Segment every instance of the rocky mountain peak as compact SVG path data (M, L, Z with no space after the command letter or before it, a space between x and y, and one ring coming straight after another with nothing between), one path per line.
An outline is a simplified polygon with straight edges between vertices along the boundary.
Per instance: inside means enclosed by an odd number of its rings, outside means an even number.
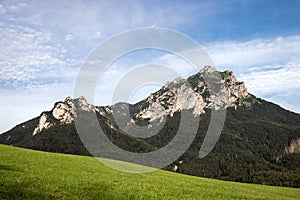
M77 104L78 108L84 111L93 112L95 111L95 107L93 105L89 104L86 98L82 96L81 96L75 101L79 104L78 105Z
M213 67L208 65L206 66L202 69L200 70L200 74L211 73L218 71L216 70L217 69Z
M66 98L64 102L66 104L70 106L73 106L73 99L69 96L67 97Z
M233 72L234 71L226 70L224 72L225 76L224 77L224 81L227 82L234 84L237 82L238 82Z
M181 110L193 109L194 116L204 114L206 108L219 110L218 109L230 107L237 107L249 94L243 82L239 82L231 71L218 72L214 67L206 66L196 74L191 76L187 79L177 78L170 82L168 82L158 91L150 95L146 100L148 106L143 108L136 116L138 118L148 119L152 121L167 115L171 115ZM212 87L217 87L217 92L210 94ZM206 80L213 82L213 85L208 84Z
M79 109L85 111L91 112L95 112L96 109L93 105L89 104L86 98L82 96L76 99L72 99L69 95L63 102L56 102L54 105L53 109L49 112L43 112L39 118L39 122L33 133L33 135L34 135L40 132L44 129L47 129L51 127L56 124L69 124L73 122L75 117L77 117L76 113L76 109Z
M179 77L177 78L170 82L170 81L164 84L163 88L170 88L176 86L181 85L186 83L186 79Z
M224 76L224 82L226 86L230 89L230 94L238 98L244 98L248 96L248 94L249 94L245 85L244 82L239 82L236 78L233 72L228 70L227 70L222 73L226 74Z

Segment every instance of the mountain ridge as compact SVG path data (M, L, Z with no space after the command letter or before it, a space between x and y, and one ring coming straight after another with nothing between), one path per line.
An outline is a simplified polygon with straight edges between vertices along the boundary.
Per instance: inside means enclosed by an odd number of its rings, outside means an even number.
M272 185L278 185L300 187L300 156L298 152L300 145L300 115L286 110L275 104L260 99L249 93L243 82L239 82L231 71L218 72L215 68L207 66L202 70L186 79L178 78L171 82L167 83L159 90L151 94L145 99L135 104L119 103L109 106L96 106L89 104L84 97L75 98L67 97L64 101L56 102L52 110L43 112L40 116L17 126L11 130L0 135L0 143L47 151L85 155L90 155L82 143L76 131L74 120L77 116L77 112L84 112L94 114L107 137L120 148L132 152L150 152L159 149L170 142L177 132L182 110L188 110L192 116L200 116L200 120L197 135L187 151L171 164L165 167L166 170L193 175L234 181L260 183ZM198 158L198 153L209 125L212 110L226 109L226 117L223 131L214 149L203 159ZM133 130L136 125L149 131L150 137L134 137ZM152 134L151 130L162 125L156 135ZM209 84L211 79L216 84ZM126 134L130 130L133 134Z

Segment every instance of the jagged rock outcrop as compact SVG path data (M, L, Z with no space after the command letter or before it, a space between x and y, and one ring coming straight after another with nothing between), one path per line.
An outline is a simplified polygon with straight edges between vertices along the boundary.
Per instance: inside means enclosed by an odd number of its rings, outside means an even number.
M288 154L296 153L300 153L300 138L296 139L295 139L291 141L289 146L285 147L285 152Z
M34 129L33 134L34 135L40 132L44 129L47 129L58 123L61 124L69 124L73 122L75 117L77 117L76 112L76 108L78 108L81 110L89 112L94 112L96 111L96 107L88 103L86 98L82 97L82 96L77 99L73 100L72 98L68 96L65 100L64 102L57 102L50 113L43 112L39 118L39 122L36 128Z
M84 97L82 96L78 98L75 102L77 102L78 107L77 105L77 107L81 110L89 112L95 112L96 110L95 106L88 103L87 99Z
M173 116L174 113L182 110L193 109L193 115L199 115L204 113L204 109L207 105L200 93L195 92L190 86L186 80L181 78L174 79L175 80L164 85L162 89L158 92L150 95L146 100L149 106L145 108L140 112L136 114L137 119L138 118L150 119L150 121L153 121L164 116L168 115Z
M34 130L33 135L37 134L38 133L44 129L47 129L53 126L53 124L47 120L47 114L43 113L42 114L39 119L39 122L37 126Z
M65 101L64 102L60 102L56 104L55 105L52 111L52 114L54 118L58 120L62 123L64 123L68 124L72 122L73 121L73 117L76 116L75 108L72 100L71 97L67 97Z
M249 94L243 82L238 82L232 71L218 72L214 67L206 66L197 74L188 78L187 80L182 78L177 78L173 81L165 84L162 89L155 93L150 95L146 100L149 106L144 108L140 112L136 114L136 118L148 119L152 121L167 115L173 116L174 113L182 110L193 109L193 115L200 115L204 113L206 108L215 109L217 110L222 108L235 107L240 103L239 101L247 97Z

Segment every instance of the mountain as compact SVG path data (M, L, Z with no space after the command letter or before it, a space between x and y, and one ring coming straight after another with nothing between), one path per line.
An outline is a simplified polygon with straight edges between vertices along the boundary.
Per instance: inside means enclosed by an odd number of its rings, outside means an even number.
M184 133L178 141L178 149L173 149L180 157L163 169L191 175L226 180L283 186L300 187L300 115L286 110L275 104L256 97L248 92L243 82L239 82L231 71L218 72L215 68L207 66L187 79L179 78L167 83L159 90L151 94L145 99L133 105L121 102L110 106L97 106L89 104L84 97L73 99L68 97L63 101L55 103L51 111L44 112L38 117L23 123L0 135L0 143L44 151L84 155L91 155L85 148L77 131L79 122L82 129L87 130L87 134L94 131L91 127L100 125L104 133L109 140L120 148L128 151L141 153L150 152L163 148L173 140L178 139L177 133ZM215 146L207 156L199 157L199 152L206 141L205 137L211 125L211 118L215 116L215 112L226 113L224 126ZM191 139L188 134L195 127L194 120L198 118L195 137ZM185 140L193 139L181 156L179 149L185 145ZM92 123L86 119L90 116L96 116L97 121ZM106 148L102 148L98 155L102 156ZM205 149L209 151L213 146L213 142ZM182 120L186 121L183 129L181 125ZM81 116L88 116L81 121ZM127 161L124 157L118 159Z

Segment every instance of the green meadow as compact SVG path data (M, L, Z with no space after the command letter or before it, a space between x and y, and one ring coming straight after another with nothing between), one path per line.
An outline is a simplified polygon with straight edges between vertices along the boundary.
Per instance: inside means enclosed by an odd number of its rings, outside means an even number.
M299 199L300 195L300 189L268 186L221 181L184 175L160 170L146 173L129 173L113 170L92 157L70 155L42 152L2 145L0 145L0 199L127 199L220 199ZM123 163L119 161L108 161L134 168L134 164Z

